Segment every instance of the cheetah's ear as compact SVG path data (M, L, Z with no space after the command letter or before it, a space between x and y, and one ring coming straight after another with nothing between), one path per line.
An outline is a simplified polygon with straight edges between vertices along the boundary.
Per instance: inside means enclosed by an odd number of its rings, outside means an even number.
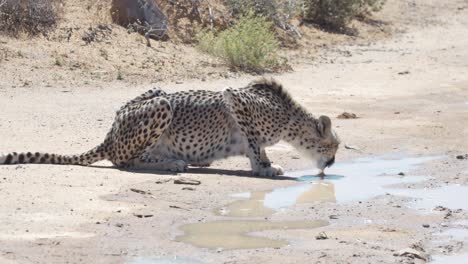
M323 138L327 137L330 133L331 135L331 121L329 117L327 116L320 116L318 120L317 128L319 135Z

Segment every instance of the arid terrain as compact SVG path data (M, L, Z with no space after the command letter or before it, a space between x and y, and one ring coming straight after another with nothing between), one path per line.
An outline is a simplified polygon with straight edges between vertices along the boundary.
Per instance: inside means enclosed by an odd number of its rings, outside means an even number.
M269 149L268 153L273 162L281 165L287 170L286 177L262 178L249 176L250 165L245 157L238 157L217 162L210 168L191 168L187 173L169 174L147 171L129 171L114 169L107 161L89 167L42 165L0 166L0 263L384 263L468 263L468 0L431 1L396 1L390 1L378 17L388 22L389 32L380 34L372 41L369 35L354 38L322 33L318 41L330 44L285 52L294 71L274 74L300 103L316 115L329 115L342 142L335 165L323 181L306 176L312 183L299 182L295 178L315 173L312 163L287 144L281 143ZM227 68L188 45L178 45L172 42L154 43L150 50L137 34L138 43L117 42L82 45L78 40L65 43L39 39L25 40L0 37L0 61L0 152L25 151L44 151L67 154L84 152L99 144L110 127L116 111L124 102L157 85L168 92L190 89L222 90L227 87L241 87L258 77L229 72ZM172 57L175 65L161 68L161 74L153 72L155 58ZM269 239L244 242L245 237L222 233L231 229ZM199 185L173 184L181 177L200 181ZM357 118L346 119L336 118L344 112L355 113ZM144 70L136 67L143 60L151 61ZM124 80L116 80L118 70L123 72ZM128 34L122 29L115 28L116 34ZM207 232L212 235L205 237L196 232ZM118 60L122 60L120 69L116 69ZM57 55L64 62L55 63Z

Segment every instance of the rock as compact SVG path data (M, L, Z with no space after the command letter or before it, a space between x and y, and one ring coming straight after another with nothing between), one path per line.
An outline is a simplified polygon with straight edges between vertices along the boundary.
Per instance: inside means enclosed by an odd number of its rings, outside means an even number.
M183 187L182 190L184 190L195 191L196 189L192 187Z
M345 144L345 149L357 150L361 150L356 146Z
M169 208L178 209L189 211L188 209L183 208L179 206L174 205L170 205Z
M468 154L464 154L466 155L457 155L456 158L460 160L468 159Z
M315 238L318 240L324 240L328 239L328 237L326 233L324 232L320 232Z
M423 224L422 226L425 228L429 228L431 226L428 224Z
M405 248L394 253L393 255L396 256L403 256L413 258L417 258L426 261L428 260L428 256L424 253L415 249L409 248Z
M399 173L398 174L398 175L403 176L405 176L405 173L401 172Z
M141 0L137 1L131 0L112 0L111 9L111 13L113 22L124 27L143 34L147 38L147 42L151 38L158 40L167 38L166 33L168 27L167 16L161 10L156 2L148 0Z
M432 210L437 211L444 211L451 210L449 208L442 206L438 205L440 206L437 206Z
M158 184L162 184L167 183L172 180L168 179L164 179L166 180L159 180L154 183Z
M155 216L151 214L135 214L133 215L139 218L149 218Z
M129 189L133 192L144 195L148 194L151 195L151 194L152 193L141 190L133 188Z
M408 71L401 71L403 72L399 72L398 75L406 75L411 73Z
M329 219L336 219L334 220L338 219L338 216L336 215L331 215L330 214Z
M344 112L336 117L339 119L354 119L358 118L356 114L352 113Z
M175 180L174 179L174 184L178 184L193 185L200 185L201 183L201 181L197 180L190 179L186 178L180 178Z

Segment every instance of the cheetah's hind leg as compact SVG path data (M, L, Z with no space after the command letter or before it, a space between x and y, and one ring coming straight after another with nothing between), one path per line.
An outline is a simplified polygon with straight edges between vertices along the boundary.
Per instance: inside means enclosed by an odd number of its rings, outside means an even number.
M188 167L187 163L185 161L176 159L159 159L151 158L153 159L138 158L140 159L135 159L133 162L133 168L137 169L148 170L166 171L177 172L182 172L187 171Z
M118 167L137 168L142 165L141 159L142 155L154 146L158 141L164 132L170 125L172 121L172 109L168 100L160 97L155 98L139 102L134 104L129 107L123 108L118 112L114 123L112 139L113 138L111 161Z

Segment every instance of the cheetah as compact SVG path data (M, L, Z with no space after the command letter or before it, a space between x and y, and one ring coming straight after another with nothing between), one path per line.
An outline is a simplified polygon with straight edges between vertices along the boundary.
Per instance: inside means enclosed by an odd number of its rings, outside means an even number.
M117 111L112 127L101 144L87 152L79 155L63 155L37 152L11 153L0 157L0 164L42 163L47 164L79 165L88 166L98 161L109 160L117 167L181 172L187 170L188 166L209 166L213 161L233 156L245 155L249 158L253 175L268 177L283 175L284 171L280 166L271 163L264 149L284 140L315 161L318 168L322 171L333 164L340 140L333 130L330 118L326 116L315 117L295 101L279 82L272 79L262 78L252 82L245 87L237 89L228 88L221 91L193 90L169 93L157 88L150 90L128 102Z

